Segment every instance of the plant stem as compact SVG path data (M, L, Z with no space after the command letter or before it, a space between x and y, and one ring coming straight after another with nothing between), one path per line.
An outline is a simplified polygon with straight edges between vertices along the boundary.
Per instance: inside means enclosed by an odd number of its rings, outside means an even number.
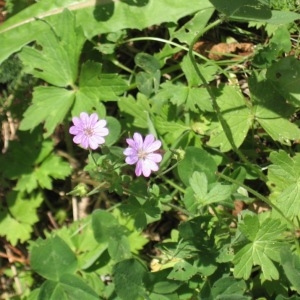
M90 148L89 151L90 156L92 159L96 167L98 168L98 165L95 159L91 150Z
M177 190L183 193L183 194L185 193L185 189L184 189L178 185L176 184L172 181L164 176L163 177L164 181L169 184L169 185L173 187Z
M178 206L171 203L164 203L164 205L168 206L190 217L194 217L194 215L186 210Z
M296 229L296 225L289 219L287 218L281 210L280 208L279 208L267 198L258 192L249 187L242 183L234 179L219 172L217 172L216 175L222 178L227 181L242 187L248 191L250 193L255 196L262 201L267 204L279 213L281 217L287 221L292 227L292 228Z
M231 130L226 121L223 117L220 109L217 102L216 98L212 89L199 69L194 57L193 46L205 32L218 25L223 21L218 19L206 27L195 36L189 48L188 54L191 60L193 66L199 78L200 78L204 85L211 98L213 106L226 137L230 144L232 149L239 157L250 169L254 170L257 175L263 180L265 181L266 177L259 168L254 167L237 147L234 141Z

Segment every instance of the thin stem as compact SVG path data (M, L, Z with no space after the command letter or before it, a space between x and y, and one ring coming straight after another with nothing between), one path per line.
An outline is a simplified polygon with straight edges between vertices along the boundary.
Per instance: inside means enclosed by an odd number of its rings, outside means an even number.
M101 183L90 191L86 196L90 196L100 191L101 188L107 189L109 187L107 186L108 184L107 182L103 182Z
M153 180L154 180L164 175L176 167L181 161L182 160L178 160L176 163L167 169L163 171L162 172L157 174L156 177L155 176Z
M169 184L169 185L173 187L177 190L183 193L183 194L185 193L185 189L184 189L178 185L176 184L175 183L164 176L163 178L165 182Z
M194 217L194 215L188 211L178 206L171 203L164 203L164 205L168 206L186 215L190 217Z
M186 131L182 133L182 135L178 137L176 141L173 143L171 147L172 149L176 149L184 137L188 134L189 134L190 130L186 130ZM174 152L170 151L168 152L166 152L161 163L160 162L160 167L163 168L171 158L171 157Z
M250 193L262 201L267 204L279 213L281 217L283 217L295 230L296 226L291 220L287 218L281 210L280 208L279 208L267 198L258 192L249 187L242 183L232 178L221 173L217 172L216 175L224 179L225 180L242 187L244 188Z
M114 205L107 209L106 210L107 212L112 211L116 208L117 208L122 205L122 203L118 203Z
M111 62L117 66L118 67L126 71L131 74L135 73L134 72L134 71L130 69L126 66L121 63L117 60L113 58L112 60L111 58Z
M90 148L89 151L90 156L92 159L96 167L98 167L98 165L95 159L91 150Z
M230 144L232 149L247 166L251 169L255 171L261 179L266 180L266 176L262 172L262 171L252 165L244 155L237 147L235 144L230 127L229 126L223 116L219 107L214 93L211 87L208 83L198 67L194 57L193 46L205 32L218 25L223 21L219 19L214 22L210 24L196 35L190 45L188 53L193 66L198 76L201 80L210 96L213 106L226 137Z

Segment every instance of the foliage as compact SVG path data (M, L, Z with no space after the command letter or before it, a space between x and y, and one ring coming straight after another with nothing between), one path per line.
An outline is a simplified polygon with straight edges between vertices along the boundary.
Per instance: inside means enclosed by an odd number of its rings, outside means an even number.
M299 45L297 1L233 0L227 3L221 0L189 1L149 0L96 1L76 0L27 2L10 0L6 5L7 19L0 27L0 95L2 128L0 229L2 243L0 247L1 289L3 299L207 299L300 299L299 204L300 161L299 148L300 134ZM68 129L81 112L98 114L99 119L107 121L108 134L103 145L93 151L74 144ZM92 139L98 118L93 124L84 124L80 133ZM134 171L134 163L143 163L147 159L147 172Z

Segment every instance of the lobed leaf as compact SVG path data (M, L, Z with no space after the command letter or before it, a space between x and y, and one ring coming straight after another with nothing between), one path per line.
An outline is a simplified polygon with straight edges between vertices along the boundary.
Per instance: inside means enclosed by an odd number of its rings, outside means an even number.
M242 278L247 279L251 276L252 267L257 265L261 267L265 279L270 280L277 280L279 277L279 273L273 261L278 262L280 261L280 251L286 244L281 240L285 227L278 219L272 219L268 218L263 221L260 220L261 216L253 215L246 215L243 221L239 226L239 228L242 233L247 239L247 243L235 254L234 259L235 268L234 269L234 276L237 278Z
M52 28L50 23L49 28L42 34L38 35L36 41L40 49L29 47L24 47L19 56L24 65L27 72L55 86L62 87L74 86L78 75L78 66L81 49L85 40L85 38L81 30L76 28L75 20L73 14L66 9L57 20L57 25Z
M246 105L244 97L241 93L237 88L232 86L226 85L220 89L215 92L217 97L217 102L219 106L222 116L228 125L230 129L230 133L234 142L236 147L239 147L243 142L252 123L253 118L250 113L250 111ZM212 147L220 147L221 152L226 152L231 150L231 145L228 140L220 123L212 124L209 132L210 138L208 144Z
M36 127L41 123L45 121L45 129L48 131L45 133L45 137L49 137L53 132L58 124L62 122L73 104L75 97L75 93L74 91L56 87L47 87L42 86L34 88L33 99L33 103L26 111L20 125L20 130L30 130Z
M253 102L252 112L254 117L271 137L271 138L284 144L290 145L290 140L295 140L300 139L300 129L294 124L290 122L288 118L294 112L294 107L287 103L284 97L281 96L274 88L270 81L266 80L264 72L259 73L261 74L254 73L249 80L249 87L251 94L251 98Z
M1 222L0 231L0 236L5 237L12 245L16 245L19 241L23 243L24 242L30 239L33 230L33 226L39 219L37 213L37 208L42 204L43 198L40 193L32 194L29 196L21 192L12 191L6 195L6 206L0 205L0 218Z
M217 166L213 158L205 151L201 149L194 147L187 147L184 158L178 165L178 173L180 178L185 185L189 187L189 178L191 178L193 173L196 171L200 172L204 172L206 176L209 183L214 182L215 178L215 174Z
M268 68L266 75L266 78L270 80L272 84L272 87L284 97L294 104L299 106L300 100L300 87L299 83L300 77L300 62L294 56L289 56L281 59Z
M207 0L200 1L192 0L187 2L184 0L178 0L175 7L173 1L167 0L146 0L140 5L131 5L124 1L116 1L74 0L52 1L44 0L30 6L5 22L0 28L0 38L2 42L2 46L0 50L0 63L13 53L20 50L23 46L35 40L48 29L48 25L40 20L50 21L56 27L58 17L66 8L75 14L77 26L82 28L86 38L89 39L98 34L121 30L127 28L143 29L152 25L164 22L175 22L182 17L193 13L200 10L205 10L212 7L211 3ZM162 14L161 11L168 11L168 14ZM129 14L132 17L128 18Z
M282 264L285 274L292 285L297 291L299 294L300 292L300 284L299 280L300 276L300 259L298 255L292 253L290 250L286 249L282 249L281 254L280 252Z
M294 157L290 157L285 151L281 150L278 152L271 152L270 159L273 164L269 166L268 176L269 180L269 185L273 190L272 197L278 206L281 210L288 218L292 218L297 216L300 212L300 204L298 200L300 196L300 185L299 181L300 175L300 155L296 154Z

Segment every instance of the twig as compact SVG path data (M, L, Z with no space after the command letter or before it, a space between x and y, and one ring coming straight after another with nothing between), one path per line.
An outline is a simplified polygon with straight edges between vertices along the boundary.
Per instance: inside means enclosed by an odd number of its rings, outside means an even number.
M16 266L14 265L14 261L12 260L12 256L13 256L11 251L9 247L7 246L5 246L6 251L8 260L11 265L11 270L14 277L14 278L16 289L17 294L20 295L23 293L22 286L19 278L18 275Z

